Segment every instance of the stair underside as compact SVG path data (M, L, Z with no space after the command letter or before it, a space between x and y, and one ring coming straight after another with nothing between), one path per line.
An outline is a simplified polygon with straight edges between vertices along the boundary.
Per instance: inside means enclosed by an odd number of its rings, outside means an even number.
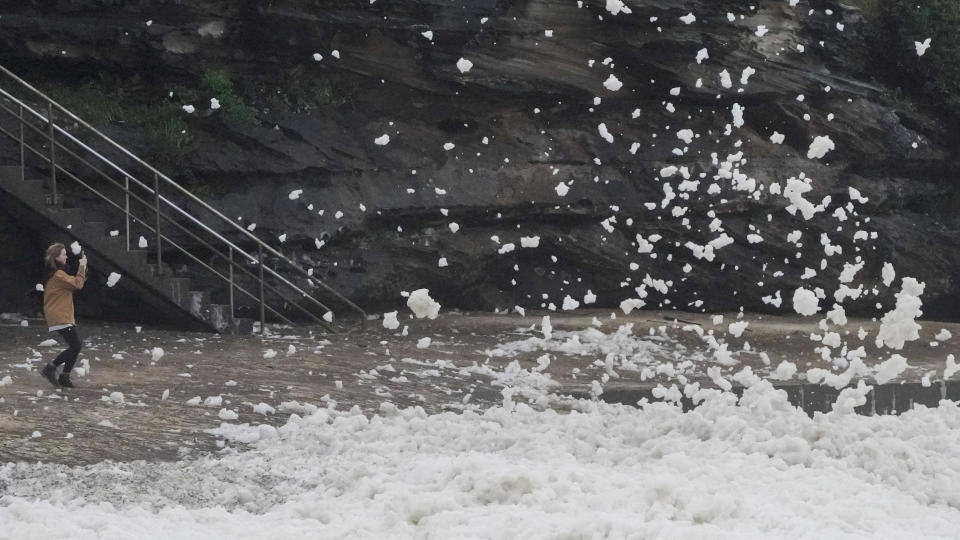
M228 305L210 303L212 290L193 290L193 280L187 277L174 276L167 265L161 265L162 274L158 277L156 264L148 263L148 249L127 249L124 236L110 236L109 230L121 228L113 226L101 216L85 215L88 211L78 208L63 208L61 204L54 205L51 197L45 192L45 180L22 179L20 166L0 166L0 190L8 194L19 203L21 218L55 227L79 242L94 262L112 269L123 276L120 282L125 290L136 295L154 309L158 309L170 320L181 321L184 329L213 331L224 333L251 333L253 324L251 319L233 316Z

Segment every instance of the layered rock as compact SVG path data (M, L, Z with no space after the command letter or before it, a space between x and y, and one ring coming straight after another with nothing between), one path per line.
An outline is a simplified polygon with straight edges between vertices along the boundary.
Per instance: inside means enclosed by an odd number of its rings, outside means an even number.
M560 306L566 294L581 300L589 289L605 307L635 296L644 276L673 282L666 296L646 286L648 306L687 309L781 311L761 299L778 291L787 299L799 285L834 292L844 265L862 256L865 265L853 282L878 291L844 303L851 313L874 314L878 301L888 307L897 288L880 286L880 266L890 261L901 275L925 280L925 314L956 319L960 289L960 187L955 179L954 136L948 115L893 107L883 97L886 86L871 79L860 12L832 1L793 7L783 1L754 3L653 1L624 3L631 12L611 13L612 2L559 0L439 2L407 1L141 2L135 6L80 0L51 8L33 4L8 9L0 21L0 59L28 79L64 69L138 75L153 84L198 77L207 69L224 69L238 82L292 69L324 75L353 88L342 105L304 110L257 110L257 123L230 127L211 110L189 117L192 145L172 176L219 187L207 198L227 215L257 225L255 234L316 269L320 278L371 310L400 303L399 291L427 287L445 307L475 308ZM813 179L807 198L817 205L830 195L830 203L809 221L785 211L790 201L769 189L801 174ZM743 151L734 168L756 183L740 191L729 178L713 179L726 156ZM686 243L705 245L723 232L735 241L709 261L696 257ZM671 165L686 168L700 186L688 193L679 191L680 175L662 178L660 170ZM815 136L829 136L835 146L823 159L806 158ZM146 152L133 128L116 123L103 127ZM638 252L636 234L661 236L652 255ZM843 253L827 256L820 241L825 233ZM540 236L537 248L521 248L520 237ZM743 108L743 126L732 126L734 104ZM612 73L623 85L616 92L603 85ZM801 231L801 248L785 241L793 230ZM693 131L689 144L676 136L682 128ZM868 200L851 203L850 186ZM721 70L731 74L731 88L721 85ZM460 57L473 63L468 72L457 68ZM664 205L666 183L677 196ZM690 11L697 17L690 25L679 19ZM783 145L770 142L775 132L785 135ZM723 189L718 195L706 192L714 181ZM816 276L801 280L805 268L815 269ZM298 200L287 197L293 189L304 189ZM564 196L555 188L563 181L570 189ZM757 71L740 85L746 67ZM705 47L710 58L695 60ZM845 222L833 213L844 207Z

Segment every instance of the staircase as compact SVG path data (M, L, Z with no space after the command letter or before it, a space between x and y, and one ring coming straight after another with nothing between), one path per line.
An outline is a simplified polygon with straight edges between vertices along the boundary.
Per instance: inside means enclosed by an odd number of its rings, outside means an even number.
M357 313L362 325L367 313L298 265L108 137L0 65L0 143L12 144L20 158L14 163L0 164L0 189L19 218L42 228L55 228L60 236L68 235L78 241L97 268L108 268L121 274L121 285L158 315L186 329L233 333L252 333L254 318L237 315L242 310L258 314L261 332L268 321L292 323L294 319L311 321L333 332L333 310L316 297L320 294L343 305L343 311ZM189 261L189 271L176 273L165 261L172 258ZM149 248L138 247L147 238Z

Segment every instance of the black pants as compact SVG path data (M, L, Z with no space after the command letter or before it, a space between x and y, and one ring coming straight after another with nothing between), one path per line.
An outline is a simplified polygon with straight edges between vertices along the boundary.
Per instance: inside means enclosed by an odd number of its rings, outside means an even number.
M81 342L75 326L71 326L57 331L66 342L69 348L59 354L53 363L56 366L64 365L63 373L70 373L76 363L81 347Z

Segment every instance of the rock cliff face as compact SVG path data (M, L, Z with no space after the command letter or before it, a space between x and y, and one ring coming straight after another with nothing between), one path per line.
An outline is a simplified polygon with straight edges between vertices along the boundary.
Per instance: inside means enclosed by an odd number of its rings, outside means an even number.
M197 113L185 116L191 139L172 176L203 188L206 199L229 215L257 225L256 234L312 266L328 283L370 310L399 304L399 291L425 287L446 307L475 308L561 306L566 294L581 301L589 289L607 307L644 294L647 306L685 309L777 311L761 299L780 291L787 311L795 287L821 288L832 297L845 264L865 264L848 286L864 285L865 294L844 303L850 313L875 314L878 301L888 309L898 288L880 284L880 265L890 261L899 275L925 280L925 315L960 318L960 183L956 179L956 132L948 114L893 105L883 82L873 81L860 11L837 2L733 1L418 0L156 1L28 1L3 8L0 20L0 61L30 80L109 73L119 81L135 76L147 90L192 84L210 69L227 71L257 118L250 122L224 122L198 93ZM813 181L805 198L824 208L809 220L790 213L782 189L802 174ZM286 95L282 106L268 94L319 84L325 84L327 105L310 105ZM150 151L135 127L117 121L99 124L144 153ZM734 243L715 250L715 259L698 258L688 244L706 245L725 233ZM819 160L806 157L816 136L829 136L836 147ZM658 238L651 253L638 252L637 235ZM521 247L521 237L539 236L538 247ZM842 247L842 253L826 255L824 243ZM656 279L669 282L666 296L656 289ZM468 72L457 69L460 57L473 63ZM801 231L796 244L786 241L791 231ZM669 165L679 169L672 177L660 174ZM782 145L770 141L774 132L784 135ZM866 199L851 200L851 186ZM612 74L623 86L605 83ZM389 144L374 143L386 133Z

